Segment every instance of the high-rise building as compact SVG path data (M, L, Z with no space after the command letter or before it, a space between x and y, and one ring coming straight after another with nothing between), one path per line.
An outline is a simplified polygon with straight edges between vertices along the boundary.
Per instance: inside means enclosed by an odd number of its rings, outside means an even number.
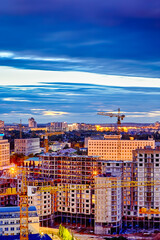
M0 139L0 167L6 166L10 164L10 142L9 144L8 140L6 140Z
M160 214L152 214L150 215L146 214L142 214L140 213L140 209L144 207L148 210L151 208L160 211L160 185L159 187L160 180L159 175L160 177L160 148L154 149L148 148L144 148L146 149L139 149L134 151L133 164L133 180L135 180L139 182L145 183L147 184L139 184L139 186L133 189L134 201L131 202L131 210L135 211L136 209L136 217L134 220L138 226L139 228L146 229L159 229L160 227Z
M95 177L95 223L94 230L96 234L104 234L102 235L111 234L115 232L118 233L122 228L122 196L121 179L121 175L119 174L113 174L115 175L108 173L100 175L99 175Z
M102 158L100 159L109 160L124 160L128 161L128 160L132 161L132 151L136 149L140 148L144 149L144 147L149 146L154 149L155 147L155 142L153 139L145 140L122 140L114 139L113 136L109 136L102 140L89 139L88 142L88 155L91 156L99 156ZM118 151L118 144L120 144L120 151Z
M28 118L28 122L29 128L37 128L37 123L34 118L30 118L29 120Z
M94 176L101 173L101 163L98 157L93 157L74 155L63 155L45 154L40 157L42 161L42 175L44 174L44 179L50 178L54 184L58 189L54 196L54 221L57 223L61 223L70 225L75 224L78 226L91 228L93 231L94 223L94 207L95 202L93 185L94 181Z
M27 156L30 154L33 154L40 153L40 139L38 138L31 138L27 139L15 139L14 142L14 152L19 154L22 153Z

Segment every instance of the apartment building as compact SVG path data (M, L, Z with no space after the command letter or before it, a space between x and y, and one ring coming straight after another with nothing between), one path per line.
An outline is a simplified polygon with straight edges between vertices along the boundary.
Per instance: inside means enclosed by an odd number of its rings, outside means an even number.
M94 232L97 234L101 234L105 235L106 234L119 233L119 232L122 228L122 196L121 179L121 175L119 174L113 174L107 173L105 174L99 175L95 177L95 223Z
M19 154L21 153L25 155L26 156L30 155L28 154L33 154L40 153L40 139L38 138L31 138L27 139L15 139L14 142L14 152Z
M28 124L29 128L37 128L37 123L34 118L30 118L29 120L28 118Z
M0 235L19 235L20 233L20 207L0 207ZM39 218L35 207L31 206L33 207L29 207L28 211L29 217L29 234L34 234L39 233Z
M77 226L86 227L93 229L94 223L94 191L93 186L94 180L94 176L101 173L102 169L101 164L98 157L93 157L74 155L67 155L69 156L61 155L45 154L41 156L42 164L42 176L44 173L44 178L50 177L58 189L54 196L54 223L62 223L68 225L73 225Z
M40 226L45 227L51 226L52 224L52 214L54 213L53 208L54 207L53 194L52 195L51 191L43 191L37 190L45 184L45 186L50 186L50 183L48 182L43 183L43 181L38 180L37 182L35 181L29 181L28 192L28 202L29 206L36 206L37 212L37 213L39 217Z
M0 139L0 168L6 166L10 165L10 142L9 144L8 140Z
M142 149L136 150L134 152L133 162L134 164L134 179L136 179L139 183L141 182L145 182L145 184L139 184L139 186L138 187L134 189L134 194L136 197L133 203L133 207L137 205L137 211L138 227L148 229L159 229L160 227L160 214L150 214L152 215L144 214L140 214L139 211L142 207L149 209L151 208L160 210L160 185L159 187L160 180L159 175L160 177L160 148L155 149L147 148L143 150ZM153 182L155 184L154 185L149 183ZM131 202L131 206L132 208L132 204Z
M118 136L114 137L109 135L110 136L107 136L102 140L88 139L88 155L91 156L99 156L102 158L100 159L109 160L115 160L132 161L133 156L132 153L133 150L140 148L144 149L144 147L149 146L154 149L155 147L155 142L153 139L145 140L122 140L118 139Z
M51 130L49 131L56 131L57 132L62 131L66 131L68 128L68 124L65 122L51 122L50 125L49 129Z

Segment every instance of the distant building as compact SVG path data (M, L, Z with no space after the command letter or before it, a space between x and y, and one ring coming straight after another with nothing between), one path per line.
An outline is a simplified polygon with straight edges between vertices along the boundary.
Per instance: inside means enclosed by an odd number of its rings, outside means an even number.
M71 147L71 143L65 142L54 142L54 144L49 146L49 150L56 151L61 150L66 146L68 146L69 149Z
M4 127L4 121L0 120L0 129L3 129Z
M30 118L29 120L28 118L28 122L29 128L37 128L37 123L34 118Z
M70 131L79 130L79 124L77 123L71 123L73 124L68 124L68 130Z
M6 166L10 164L10 142L9 144L8 140L3 140L1 136L0 141L0 167Z
M38 138L31 138L27 139L15 139L14 142L14 152L19 154L22 153L27 156L30 154L33 154L40 153L40 139Z
M88 142L88 155L91 156L100 156L102 159L107 160L128 160L132 161L132 151L136 149L140 149L140 148L144 149L144 147L149 146L154 149L155 147L155 142L153 139L145 140L121 140L117 138L117 139L113 136L109 135L107 136L106 134L105 139L101 140L89 139ZM120 141L120 158L118 155L118 144Z
M50 131L57 131L55 132L63 131L67 131L68 125L66 122L51 122L50 125Z
M0 207L0 235L19 235L20 233L20 207ZM30 206L28 210L29 210L29 234L32 234L39 233L39 219L36 208L34 206Z

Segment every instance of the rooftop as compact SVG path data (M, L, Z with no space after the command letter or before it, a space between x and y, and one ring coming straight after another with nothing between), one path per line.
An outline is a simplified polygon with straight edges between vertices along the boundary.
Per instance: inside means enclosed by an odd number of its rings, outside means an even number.
M11 212L9 213L14 212L20 212L20 207L16 206L17 207L0 207L0 213L6 213ZM30 211L37 211L35 206L31 206L27 209Z
M29 236L29 240L51 240L51 238L46 234L42 236L39 234L30 234ZM0 236L0 239L3 240L20 240L20 235L15 235L11 236Z
M33 158L29 158L23 161L40 161L42 160L38 157L31 157Z

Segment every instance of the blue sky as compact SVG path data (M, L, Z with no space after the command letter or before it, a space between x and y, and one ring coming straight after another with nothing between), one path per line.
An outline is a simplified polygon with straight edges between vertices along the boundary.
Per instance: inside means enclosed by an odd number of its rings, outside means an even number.
M0 98L1 102L0 113L0 119L10 122L19 121L20 117L25 123L31 115L39 122L61 121L76 122L110 122L115 120L98 116L95 113L99 110L113 111L120 107L127 115L126 121L139 122L153 122L160 119L159 101L160 89L160 46L159 42L160 36L160 0L136 0L132 1L124 0L84 0L38 0L8 0L0 2L0 86Z

